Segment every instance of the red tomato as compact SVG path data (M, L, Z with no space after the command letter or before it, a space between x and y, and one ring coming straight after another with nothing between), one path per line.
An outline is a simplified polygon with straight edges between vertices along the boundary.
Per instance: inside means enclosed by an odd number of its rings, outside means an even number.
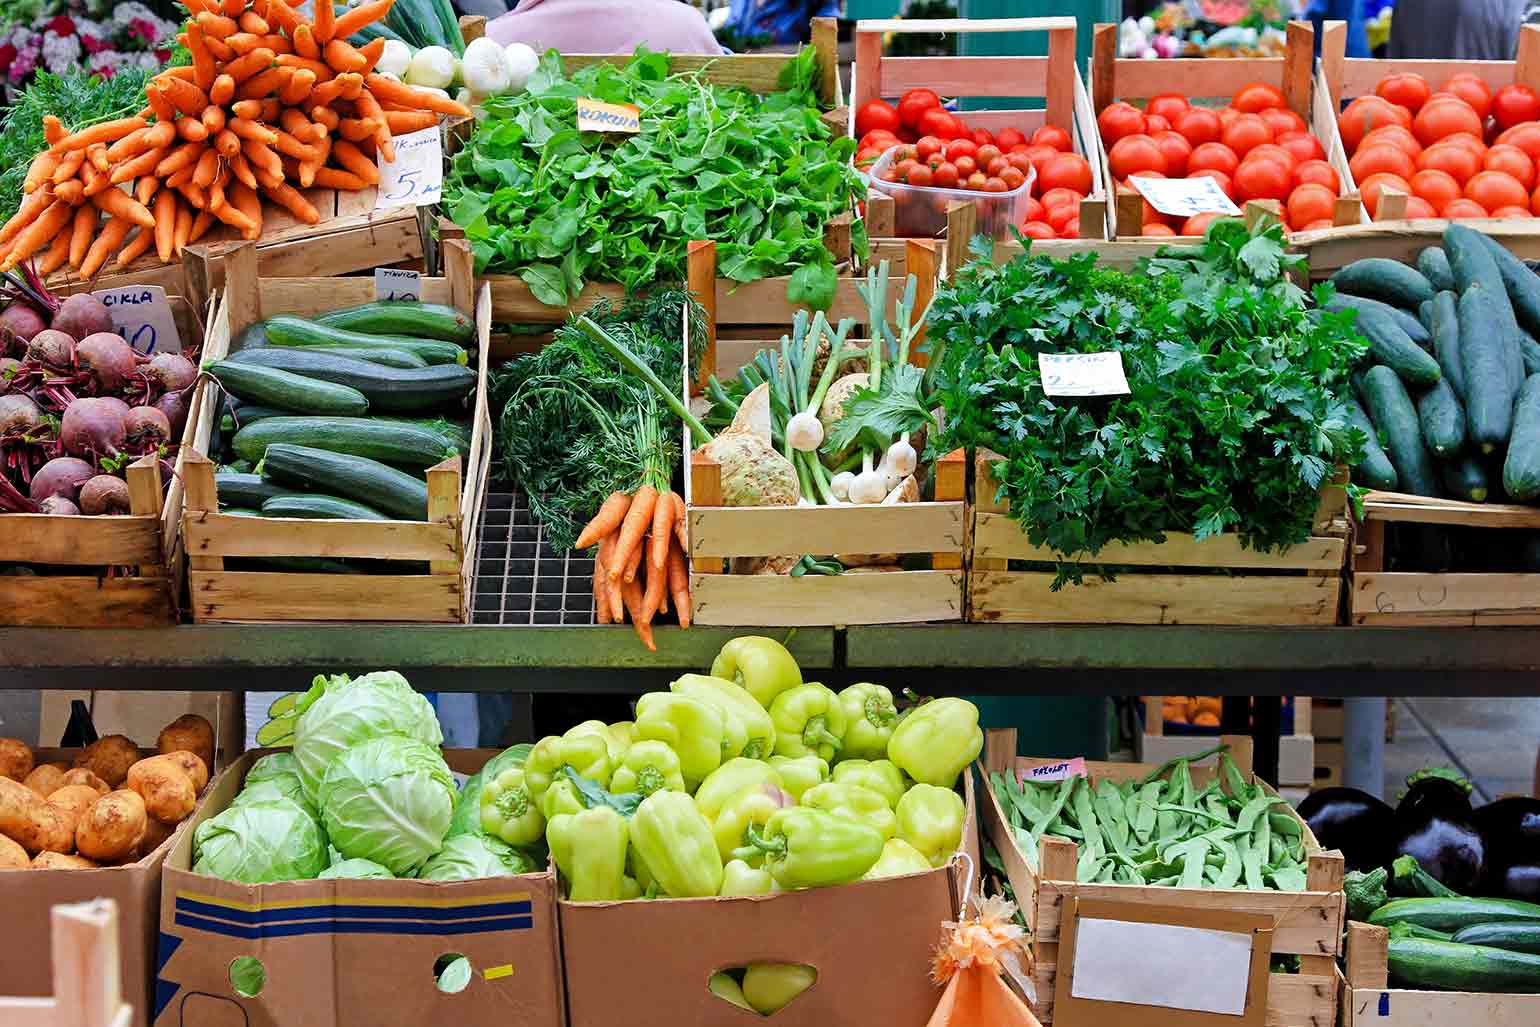
M1290 152L1296 163L1325 158L1325 152L1318 140L1308 132L1295 131L1282 133L1276 137L1275 144Z
M1486 218L1490 216L1487 210L1475 201L1463 197L1448 204L1442 213L1443 217L1455 219Z
M1163 152L1153 139L1142 134L1120 138L1108 151L1108 162L1113 175L1119 179L1127 178L1133 172L1143 170L1154 170L1164 175L1167 171L1167 162Z
M929 166L921 164L911 168L906 177L907 184L913 186L928 187L934 184L933 172Z
M1382 125L1397 124L1410 130L1413 118L1410 111L1381 97L1372 94L1355 98L1344 110L1338 119L1339 131L1348 154L1355 151L1367 133Z
M1219 185L1222 191L1233 201L1235 197L1234 185L1230 176L1224 172L1213 168L1206 168L1189 173L1188 178L1206 177L1214 179Z
M1232 100L1231 106L1243 113L1257 113L1265 109L1286 107L1286 101L1281 91L1275 87L1261 83L1254 83L1241 87Z
M933 186L943 188L956 189L959 183L959 172L955 164L944 161L935 167L932 173Z
M1532 159L1540 160L1540 123L1523 123L1505 130L1497 137L1496 144L1511 144L1525 151Z
M1446 140L1434 146L1430 147L1417 157L1416 165L1419 170L1434 169L1444 171L1454 178L1461 186L1482 169L1482 158L1459 144Z
M1222 127L1219 115L1210 109L1193 107L1178 115L1172 122L1174 130L1180 133L1195 147L1205 143L1218 143L1222 134Z
M1381 172L1370 176L1358 185L1361 199L1372 218L1376 215L1381 189L1387 187L1399 192L1410 194L1410 184L1404 179L1391 173Z
M1354 179L1361 181L1378 172L1388 172L1409 180L1416 170L1414 159L1402 149L1390 143L1378 143L1361 147L1350 160L1349 165Z
M1248 152L1242 162L1263 159L1270 160L1281 165L1287 171L1291 174L1298 161L1289 150L1276 144L1270 143L1257 146Z
M1268 108L1258 113L1263 120L1273 130L1275 137L1284 133L1309 131L1305 122L1298 114L1286 108Z
M1031 196L1027 196L1019 201L1021 213L1020 222L1024 224L1028 222L1041 220L1045 213L1045 209L1042 203Z
M920 120L925 111L941 107L941 100L936 93L928 89L912 89L902 95L897 112L901 125L914 130L920 130Z
M1042 196L1042 204L1045 209L1068 205L1078 208L1082 196L1072 189L1061 187L1055 187L1044 192Z
M1006 185L1008 189L1013 191L1022 187L1026 182L1026 174L1019 168L1008 164L1001 172L999 177Z
M1027 137L1018 129L1013 127L1003 129L995 134L994 142L999 147L1007 151L1018 145L1024 145L1027 141Z
M901 179L895 169L891 167L880 175L881 180L892 183L898 183Z
M1031 159L1023 152L1012 152L1008 154L1006 159L1011 166L1019 170L1025 175L1033 170L1033 165Z
M945 147L945 155L948 160L954 161L963 156L973 157L976 153L978 146L970 139L956 139L947 143Z
M1412 176L1409 183L1413 196L1427 202L1435 212L1435 216L1439 215L1449 203L1461 196L1462 190L1460 183L1445 171L1430 168L1419 171Z
M893 165L893 168L897 173L901 177L905 176L918 165L917 161L911 158L904 158L896 161Z
M1057 233L1051 225L1039 220L1033 220L1023 224L1021 228L1022 234L1030 239L1040 240L1053 239L1057 237Z
M987 180L987 176L982 171L976 171L969 175L965 183L960 183L960 187L976 191L982 191Z
M987 178L984 187L984 191L1000 193L1010 191L1004 180L998 177L992 176Z
M1163 117L1174 124L1176 118L1191 107L1188 100L1180 94L1159 94L1150 99L1145 106L1146 115L1155 115Z
M1078 239L1080 236L1080 220L1078 215L1066 222L1061 231L1061 237L1068 239Z
M1312 222L1324 219L1331 220L1335 204L1336 194L1325 186L1313 183L1307 183L1289 191L1286 202L1287 222L1296 229Z
M1431 90L1425 78L1419 74L1408 72L1388 75L1382 78L1375 88L1375 94L1393 103L1404 107L1415 114L1430 96Z
M1264 199L1285 200L1290 192L1290 172L1282 165L1272 160L1258 159L1242 163L1235 172L1233 179L1238 198L1242 200Z
M1141 230L1141 235L1147 237L1173 237L1177 234L1173 228L1166 224L1162 223L1146 223Z
M1222 132L1221 141L1239 157L1244 157L1248 151L1256 146L1272 142L1274 135L1273 131L1258 115L1242 113Z
M1304 161L1296 165L1290 183L1295 187L1312 182L1327 186L1335 194L1340 191L1340 180L1335 170L1324 160L1317 159Z
M1407 198L1404 210L1404 218L1409 219L1425 219L1437 217L1437 213L1429 202L1417 196L1411 196ZM1529 216L1526 208L1512 208L1524 211L1524 216Z
M1242 113L1234 107L1229 105L1218 109L1216 113L1220 121L1221 129L1226 128Z
M1073 146L1069 132L1060 126L1046 124L1035 130L1030 140L1032 144L1050 146L1061 152L1072 152Z
M1167 130L1154 137L1154 141L1165 158L1167 173L1173 177L1185 177L1187 170L1187 166L1192 150L1191 144L1179 132Z
M1326 229L1330 229L1336 227L1331 219L1325 219L1309 223L1299 230L1308 232Z
M1078 220L1078 204L1062 204L1056 207L1047 207L1046 216L1048 223L1054 227L1055 231L1062 236L1065 231L1065 227L1072 221Z
M1469 103L1448 99L1432 99L1417 113L1412 129L1418 140L1427 146L1443 138L1458 133L1470 133L1479 139L1482 133L1482 117Z
M1092 183L1092 175L1089 163L1080 154L1068 153L1061 153L1037 167L1040 188L1046 191L1056 187L1071 188L1077 195L1084 196L1090 194Z
M1465 184L1464 191L1466 197L1478 203L1489 211L1508 206L1528 204L1530 192L1516 179L1510 175L1496 171L1480 171Z
M1009 162L1003 155L993 158L985 167L986 174L992 177L999 177L1004 170L1010 166Z
M1043 144L1030 144L1024 154L1040 172L1046 162L1059 155L1060 151Z
M1529 218L1534 217L1527 206L1510 205L1505 207L1499 208L1491 212L1491 217L1496 218Z
M1540 216L1540 186L1537 186L1536 191L1532 194L1530 206L1531 213Z
M975 173L978 169L977 163L974 157L969 155L960 155L953 159L959 178L965 180Z
M1467 150L1479 159L1483 159L1488 148L1482 138L1476 134L1468 132L1458 132L1445 137L1440 142L1456 145Z
M986 129L978 128L972 130L971 135L972 139L978 146L993 145L995 141L993 135Z
M875 147L869 147L864 149L858 150L855 160L856 166L862 168L870 167L874 162L882 156L883 150Z
M875 130L885 130L895 133L901 125L899 114L896 109L881 99L874 99L864 104L858 109L855 120L855 131L858 136L863 136Z
M1152 137L1158 133L1170 130L1170 123L1168 119L1160 115L1153 115L1147 113L1145 118L1146 126L1145 132Z
M1505 131L1518 124L1540 120L1540 95L1533 89L1521 83L1511 83L1498 89L1492 100L1491 113L1500 129Z
M985 168L995 159L1002 156L1002 151L992 143L979 144L974 156L980 166Z
M895 145L899 145L900 141L896 135L890 131L879 129L862 135L858 144L858 148L876 147L884 149Z
M1440 92L1452 92L1472 107L1480 119L1485 119L1490 112L1493 100L1492 90L1481 78L1469 72L1461 72L1451 76L1440 88Z
M1210 168L1221 171L1228 175L1233 176L1238 167L1239 161L1234 151L1222 143L1210 142L1196 146L1188 160L1188 170L1190 174L1198 170Z
M1107 106L1098 117L1098 127L1104 143L1110 146L1125 136L1144 133L1145 119L1143 112L1123 101L1117 101Z
M1397 125L1384 125L1372 130L1364 136L1360 144L1360 148L1377 143L1387 143L1400 147L1415 159L1425 148L1407 128Z
M1536 178L1536 167L1531 157L1516 146L1509 144L1499 144L1491 147L1486 153L1483 164L1485 170L1504 172L1516 179L1528 191L1534 187Z
M934 136L927 135L920 138L915 145L916 159L922 162L928 162L931 157L941 152L945 144L942 140Z
M1217 213L1210 212L1195 215L1187 220L1182 226L1179 235L1188 236L1200 237L1204 235L1210 223L1221 216Z
M963 126L951 113L934 106L922 112L916 130L925 135L936 136L945 140L955 139L965 134Z
M1029 144L1025 143L1019 143L1006 149L1007 155L1019 153L1025 153L1031 148Z

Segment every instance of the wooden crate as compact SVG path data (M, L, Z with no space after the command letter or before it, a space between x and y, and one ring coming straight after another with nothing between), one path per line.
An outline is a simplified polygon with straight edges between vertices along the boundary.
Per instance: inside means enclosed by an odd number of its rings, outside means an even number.
M1312 700L1305 696L1294 696L1293 701L1294 718L1291 732L1279 737L1278 778L1281 787L1311 787L1316 777L1316 742L1312 729ZM1163 711L1163 696L1144 696L1145 710L1144 729L1138 740L1137 758L1145 764L1160 765L1171 759L1191 756L1212 747L1219 736L1215 733L1166 735ZM1207 762L1215 762L1212 756Z
M1540 994L1515 994L1432 991L1390 988L1387 964L1388 929L1352 921L1347 927L1342 1018L1343 1027L1492 1027L1526 1027L1540 1022Z
M1240 87L1257 81L1281 89L1290 109L1304 120L1330 157L1332 142L1336 137L1336 119L1312 96L1313 30L1309 22L1291 21L1288 25L1284 57L1139 59L1117 57L1118 25L1099 24L1095 27L1090 88L1096 116L1117 99L1139 105L1162 93L1183 92L1195 104L1223 106ZM1152 251L1170 239L1141 237L1144 199L1134 189L1117 186L1109 165L1102 172L1114 197L1111 221L1113 238L1139 240ZM1357 198L1347 196L1346 186L1333 218L1341 223L1356 221ZM1106 160L1106 147L1099 145L1099 152Z
M124 1001L118 969L119 947L117 903L111 899L98 899L92 902L54 905L51 915L51 948L54 989L52 997L32 998L0 997L0 1019L13 1027L130 1027L134 1020L134 1009ZM35 945L42 939L30 939Z
M1351 99L1370 93L1385 75L1417 72L1435 89L1456 72L1476 73L1493 89L1516 82L1540 89L1540 25L1521 25L1515 61L1387 60L1345 57L1346 25L1342 22L1327 22L1323 31L1321 57L1315 87L1321 119L1330 119L1333 142L1328 146L1329 158L1353 199L1352 216L1339 221L1340 227L1299 234L1293 242L1309 249L1312 270L1333 271L1360 257L1381 256L1412 263L1422 248L1439 243L1449 219L1404 219L1405 196L1392 190L1382 196L1379 221L1372 221L1361 203L1337 126L1337 115ZM1498 238L1510 249L1525 259L1540 258L1540 223L1532 219L1480 219L1480 231Z
M855 138L854 112L871 99L896 98L911 88L930 88L944 97L1044 97L1044 109L959 111L970 126L995 131L1016 126L1028 135L1047 123L1068 130L1076 152L1085 157L1092 167L1092 193L1081 201L1080 220L1084 240L1104 240L1109 223L1104 163L1088 94L1076 60L1076 20L1072 17L858 21L855 27L855 60L852 73L852 98L846 131ZM1046 33L1048 56L980 56L885 57L882 52L884 37L891 33L993 33L997 32ZM905 240L895 237L893 199L873 194L866 206L866 229L872 247L871 262L887 259L900 272ZM1046 240L1034 244L1034 251L1053 253L1077 240ZM948 226L949 254L956 234Z
M713 625L825 625L959 620L962 610L963 505L960 461L936 467L936 501L892 506L722 507L719 466L692 452L694 440L687 438L685 481L694 623ZM808 553L819 555L846 553L932 553L932 569L869 573L857 567L839 576L722 573L733 557L799 557ZM746 331L759 337L718 341L716 330L740 309L735 303L727 313L708 302L710 330L703 344L702 374L713 368L719 376L734 374L771 337L787 333L791 311L784 308L784 293L757 308L742 307ZM919 281L917 308L923 309L935 287L937 256L933 243L912 241L908 265ZM869 317L852 278L841 278L830 321L849 316L864 324ZM714 281L714 246L695 242L691 252L691 283ZM903 279L892 279L889 295L903 291ZM682 382L687 397L700 383ZM773 328L766 325L771 314L780 320Z
M1275 917L1272 953L1298 955L1302 966L1299 974L1270 973L1266 1020L1269 1027L1333 1027L1339 994L1334 957L1339 953L1345 913L1343 856L1337 852L1324 852L1302 821L1308 859L1306 892L1226 890L1079 883L1075 880L1078 852L1075 843L1055 838L1042 838L1035 871L1019 848L987 775L1025 770L1062 761L1017 757L1015 729L999 729L988 731L982 768L986 776L980 807L986 834L1000 855L1031 935L1037 999L1032 1009L1042 1023L1051 1024L1061 914L1066 902L1073 899L1261 914ZM1142 779L1158 768L1143 764L1086 762L1089 778L1117 782ZM1238 768L1250 779L1251 756L1250 739L1244 736L1225 737ZM1202 788L1215 778L1214 768L1194 768L1193 782Z
M1243 547L1238 535L1227 533L1200 541L1190 534L1168 532L1164 543L1119 543L1106 547L1096 559L1077 558L1066 561L1085 565L1084 583L1052 591L1053 570L1010 570L1010 560L1050 563L1066 559L1048 548L1031 545L1020 523L1010 518L1008 505L994 499L998 486L990 466L999 455L983 449L975 455L966 620L1032 623L1142 623L1147 624L1330 625L1338 622L1342 575L1347 552L1345 491L1336 485L1323 488L1312 537L1286 551L1265 553ZM1124 567L1110 583L1097 577L1095 564Z
M491 300L485 288L475 297L471 252L463 243L445 247L447 277L421 280L423 301L449 303L474 314L478 332L480 378L476 392L471 446L464 463L457 457L428 470L428 516L426 522L247 518L220 514L212 464L205 456L217 409L212 383L200 386L195 451L187 460L187 499L184 520L192 611L196 622L344 621L465 622L468 618L473 545L491 447L486 388ZM284 313L306 316L375 299L372 278L308 279L256 279L256 248L246 244L228 255L229 283L209 334L208 358L221 358L240 331L265 316ZM429 573L338 575L225 569L226 557L294 557L299 556L428 562Z

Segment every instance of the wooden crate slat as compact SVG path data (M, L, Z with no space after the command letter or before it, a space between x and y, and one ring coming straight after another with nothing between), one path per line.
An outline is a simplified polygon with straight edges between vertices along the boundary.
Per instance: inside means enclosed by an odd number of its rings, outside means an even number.
M1365 519L1377 521L1442 524L1450 524L1476 528L1517 528L1540 529L1540 507L1511 504L1483 504L1394 493L1370 492L1364 498Z
M1350 990L1344 1003L1344 1027L1448 1027L1452 1025L1482 1025L1486 1027L1525 1027L1540 1022L1540 995L1420 991L1376 988Z
M0 622L8 626L145 628L170 625L174 620L174 607L170 577L11 576L0 576Z
M981 56L977 57L953 57L940 61L930 57L885 57L881 63L880 89L883 96L897 97L914 88L928 88L945 97L1039 96L1045 93L1048 81L1048 57ZM972 112L968 112L968 120L972 121Z
M464 597L461 575L365 575L301 574L277 572L205 571L190 571L190 593L195 616L199 621L387 621L447 623L461 623Z
M696 624L740 626L750 625L813 626L854 623L907 623L961 619L962 575L957 571L903 571L899 572L848 573L836 576L808 575L798 578L779 575L691 574Z
M799 556L805 553L879 553L962 552L963 504L954 502L896 504L892 506L692 508L689 515L689 534L692 557L699 559L738 556Z
M1434 573L1357 571L1354 576L1354 622L1364 624L1404 622L1433 625L1472 625L1478 623L1540 623L1540 573Z
M794 59L794 55L770 54L735 54L726 58L698 55L670 54L670 71L674 74L685 74L702 71L704 80L718 86L739 86L761 95L779 91L779 78L782 72ZM633 59L632 54L561 54L563 67L569 75L586 67L601 63L623 66Z
M1243 547L1240 536L1228 533L1200 540L1189 533L1167 533L1165 543L1117 543L1104 547L1094 559L1082 555L1066 562L1115 565L1132 564L1142 565L1310 570L1337 570L1342 567L1346 549L1346 539L1330 537L1312 537L1305 542L1283 551L1264 552ZM974 554L979 556L1050 562L1066 560L1050 548L1030 544L1021 525L1006 514L980 511L975 521Z
M317 289L311 280L274 278L263 283L263 305L305 318L346 307L376 302L375 284L372 277L339 277L332 280L325 289ZM421 302L447 304L451 301L449 286L444 279L425 277L420 280Z
M200 513L188 518L186 528L187 552L199 555L230 557L276 556L288 557L365 558L425 561L456 559L460 534L454 525L423 522L389 521L322 521L281 518L253 518L214 513Z
M162 525L159 516L92 517L82 516L51 516L43 514L8 514L0 517L0 553L4 553L7 560L22 559L29 563L86 566L107 565L134 566L161 562Z
M1238 577L1214 575L1151 574L1123 573L1112 583L1087 575L1080 586L1066 585L1057 592L1051 591L1053 573L975 571L969 579L970 620L1022 623L1084 623L1278 625L1335 624L1341 582L1337 576L1289 575Z
M1229 98L1244 85L1257 82L1280 88L1284 85L1285 59L1270 58L1242 58L1218 60L1207 58L1175 58L1156 61L1134 58L1118 58L1115 69L1115 79L1118 98L1147 98L1177 90L1190 98Z
M1339 981L1334 977L1299 974L1271 973L1268 977L1268 996L1263 1027L1332 1027L1336 1018ZM1035 965L1033 977L1039 999L1033 1010L1045 1027L1053 1022L1054 990L1057 964L1049 962ZM1445 1021L1436 1027L1447 1027L1456 1021ZM1478 1023L1482 1021L1457 1021L1462 1023Z

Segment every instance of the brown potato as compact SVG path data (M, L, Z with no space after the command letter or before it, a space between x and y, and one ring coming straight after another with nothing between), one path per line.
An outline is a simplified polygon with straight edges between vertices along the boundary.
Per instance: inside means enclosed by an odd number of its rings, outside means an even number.
M95 773L113 789L118 788L126 778L129 767L140 759L140 753L136 746L123 735L111 735L102 738L88 746L74 761L75 766L89 769Z
M0 833L0 870L13 869L26 869L30 864L29 859L26 852L19 843Z
M178 751L186 751L198 756L205 766L205 784L207 773L214 767L215 737L213 726L205 718L194 714L184 714L161 730L157 742L159 754L166 754ZM203 786L195 780L195 784L200 792Z
M31 865L32 869L90 869L97 868L100 864L80 856L46 851L41 853L32 860Z
M99 796L106 794L113 789L108 783L92 771L83 767L77 767L66 772L61 779L60 787L75 785L82 785L92 788Z
M165 760L180 767L191 779L195 792L201 794L209 779L208 765L196 753L185 750L176 750L151 759Z
M97 800L81 818L76 831L76 847L81 855L102 862L116 861L132 855L146 831L148 819L144 802L137 792L129 790L116 790Z
M47 797L47 801L52 805L69 810L77 817L97 801L101 794L88 785L74 784L64 786L56 790Z
M31 748L24 742L16 738L0 737L0 777L7 778L19 782L24 780L34 768L34 757Z
M165 823L152 817L148 820L146 832L140 841L134 854L136 858L142 858L157 849L174 833L177 825Z
M49 805L26 786L6 778L0 778L0 832L17 842L32 855L44 850L68 852L73 849L67 817L62 811Z
M26 777L23 783L39 795L45 798L64 785L64 777L69 768L66 764L52 763L37 765Z
M142 796L147 813L157 820L174 824L189 816L196 805L197 792L192 779L169 754L138 761L129 770L125 785Z

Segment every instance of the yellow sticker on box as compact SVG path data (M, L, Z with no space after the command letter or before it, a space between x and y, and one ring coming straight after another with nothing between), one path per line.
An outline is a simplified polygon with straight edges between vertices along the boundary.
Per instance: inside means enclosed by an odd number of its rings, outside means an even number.
M499 979L513 975L513 968L511 964L504 964L499 966L487 968L484 972L484 976L485 980L490 981Z
M576 101L577 128L581 131L636 134L641 131L639 107L629 104L611 104L580 96Z

